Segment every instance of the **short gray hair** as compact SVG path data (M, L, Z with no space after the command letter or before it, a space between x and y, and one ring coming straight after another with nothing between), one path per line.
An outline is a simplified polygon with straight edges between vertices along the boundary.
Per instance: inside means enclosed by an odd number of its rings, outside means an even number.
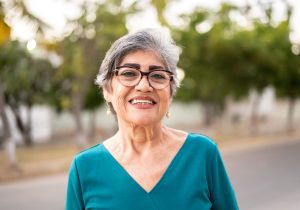
M171 38L164 31L157 29L144 29L131 34L128 34L120 38L113 43L111 47L107 52L103 61L100 67L95 83L99 85L99 87L106 88L110 85L111 80L113 76L113 71L121 61L127 53L133 52L139 50L150 50L155 52L159 54L163 60L168 70L174 73L173 79L171 83L171 95L174 96L178 87L179 87L180 83L178 78L176 69L179 58L179 49Z

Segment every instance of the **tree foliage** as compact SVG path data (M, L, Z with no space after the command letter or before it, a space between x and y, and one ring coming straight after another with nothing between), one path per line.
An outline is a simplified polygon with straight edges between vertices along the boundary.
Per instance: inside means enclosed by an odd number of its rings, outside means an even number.
M58 53L63 57L63 63L59 69L56 85L61 81L61 87L59 89L64 91L61 98L55 97L57 107L61 109L71 110L75 118L79 146L83 146L85 143L84 131L80 115L83 109L95 110L103 101L100 89L93 83L98 72L99 67L107 51L112 43L127 32L126 25L126 16L133 8L124 9L120 7L121 1L115 0L93 5L92 6L93 10L89 10L91 5L83 5L83 11L81 16L73 22L76 26L71 34L64 39L59 44L59 49ZM91 16L92 12L95 18L90 20L88 16Z
M295 100L300 96L300 74L299 43L292 43L290 39L290 18L293 11L290 6L286 5L286 19L274 23L272 4L261 4L261 9L264 14L263 18L250 18L249 14L252 10L251 6L239 7L224 2L218 11L197 8L190 14L180 15L185 25L177 28L170 28L174 38L182 48L182 52L179 65L185 72L185 76L176 98L185 101L201 100L206 114L206 124L212 123L212 119L224 109L228 96L232 96L237 99L246 97L252 88L260 92L266 87L272 84L276 89L278 96L288 98L290 102L290 108L288 114L288 125L292 128L292 119ZM4 18L9 8L13 8L21 18L29 20L36 25L37 32L48 26L29 12L24 1L14 0L4 4L0 0L0 83L1 89L5 96L5 101L18 116L20 107L24 106L28 108L37 103L49 103L58 110L70 110L73 114L76 124L76 129L78 136L83 136L84 131L81 118L82 110L95 110L103 101L100 91L94 84L94 80L106 52L112 43L127 32L126 23L128 16L137 11L136 2L129 8L123 8L121 0L94 2L96 1L83 2L81 16L67 23L74 28L72 32L55 44L55 49L63 61L56 72L47 60L34 57L27 51L22 43L15 41L10 41L10 28ZM171 1L163 1L151 0L152 4L157 11L158 20L165 26L169 26L164 16L165 11ZM233 19L234 14L241 16L249 22L246 28ZM27 132L30 127L23 125L23 130ZM18 124L22 124L21 118L16 117ZM79 141L79 145L85 144L85 140Z
M188 23L186 27L177 28L173 29L174 36L183 49L179 66L185 70L185 76L182 87L178 93L177 98L184 101L193 100L200 100L206 108L207 119L207 123L210 123L211 113L220 113L212 107L224 107L227 96L232 96L236 98L241 98L247 96L250 90L254 89L260 92L269 85L273 85L276 89L279 95L293 99L299 97L299 56L292 52L292 47L300 46L291 42L289 38L290 32L290 17L292 13L290 6L286 7L287 18L275 24L273 20L272 4L264 5L260 8L265 13L264 20L260 19L249 19L247 15L251 8L247 7L243 8L239 8L233 5L223 3L218 12L211 12L199 8L189 15L182 15L182 18ZM238 13L250 22L250 27L246 28L241 26L234 20L231 17L233 13ZM202 30L204 25L209 26L207 31Z
M31 126L30 111L33 105L39 103L46 103L47 99L47 94L51 86L50 82L53 74L53 68L51 64L48 60L33 57L27 50L24 45L17 41L12 41L1 46L0 59L0 84L3 90L6 105L9 106L14 114L17 126L21 132L26 143L31 144ZM27 119L21 118L21 109L24 108L27 110Z

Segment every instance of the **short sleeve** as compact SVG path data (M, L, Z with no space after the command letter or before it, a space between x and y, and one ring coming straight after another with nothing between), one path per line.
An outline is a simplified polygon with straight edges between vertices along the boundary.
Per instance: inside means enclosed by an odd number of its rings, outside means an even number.
M239 209L237 203L234 192L232 187L225 169L224 164L219 151L216 145L215 144L211 160L211 166L210 164L211 169L211 173L209 177L210 185L210 199L212 203L212 210L237 210Z
M69 176L67 188L66 203L66 210L84 210L84 207L82 193L78 171L76 163L76 158L74 158L69 171Z

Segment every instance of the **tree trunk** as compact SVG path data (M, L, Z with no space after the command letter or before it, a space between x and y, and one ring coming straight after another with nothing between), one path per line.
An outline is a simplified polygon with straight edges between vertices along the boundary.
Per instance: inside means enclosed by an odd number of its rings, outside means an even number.
M214 112L215 110L213 104L209 102L205 102L203 103L204 109L204 125L208 127L208 126L212 125L214 116Z
M25 126L25 128L23 136L25 144L25 145L29 146L33 145L32 134L31 136L32 126L32 118L31 113L32 109L31 105L30 105L26 107L26 111L27 113L26 118L27 116L26 122L24 126Z
M293 119L295 107L296 102L296 98L292 97L289 97L288 102L289 103L288 106L287 118L286 125L286 129L288 132L292 132L294 130L294 126Z
M84 149L87 145L87 136L84 130L84 129L81 117L85 96L86 96L89 83L89 77L87 76L83 78L82 79L78 78L77 83L77 85L81 84L80 87L74 88L72 96L72 110L75 121L76 131L75 130L77 141L77 145L80 149Z
M219 102L205 102L203 103L204 109L204 124L205 126L209 126L213 125L216 121L217 118L222 116L224 109L224 104L223 104Z
M260 103L261 97L260 95L255 95L254 99L253 100L252 109L251 107L250 124L250 130L251 134L257 134L259 121L258 112L258 108Z
M16 144L13 138L11 137L7 138L7 139L5 143L5 151L7 158L9 167L13 169L17 169L18 167L16 155Z
M79 149L84 149L86 147L87 143L87 138L84 129L81 116L81 108L79 104L75 103L73 107L73 114L75 122L75 132L77 140L76 143Z
M88 135L89 139L93 141L95 139L96 135L96 112L93 110L91 110L89 116L89 133Z
M17 168L16 148L16 144L11 134L11 130L6 112L5 107L5 102L4 91L2 86L0 83L0 115L2 120L3 130L3 134L5 147L5 151L7 158L8 164L10 168Z
M25 124L23 120L22 120L20 111L19 107L18 107L12 106L14 107L11 107L15 118L16 124L18 128L21 133L23 140L26 146L32 146L31 130L31 111L30 113L31 108L28 108L27 113L27 119Z
M76 111L72 113L74 114L73 115L75 120L75 124L76 130L75 132L77 140L76 143L79 149L83 149L85 148L87 144L87 140L86 135L84 131L84 130L81 117L81 113Z

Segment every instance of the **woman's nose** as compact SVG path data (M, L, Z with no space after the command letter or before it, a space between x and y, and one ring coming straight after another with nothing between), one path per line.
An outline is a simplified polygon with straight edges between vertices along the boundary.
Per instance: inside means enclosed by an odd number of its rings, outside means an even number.
M150 84L146 75L143 75L141 79L137 85L135 87L136 90L145 91L145 92L150 91L154 90L153 89Z

